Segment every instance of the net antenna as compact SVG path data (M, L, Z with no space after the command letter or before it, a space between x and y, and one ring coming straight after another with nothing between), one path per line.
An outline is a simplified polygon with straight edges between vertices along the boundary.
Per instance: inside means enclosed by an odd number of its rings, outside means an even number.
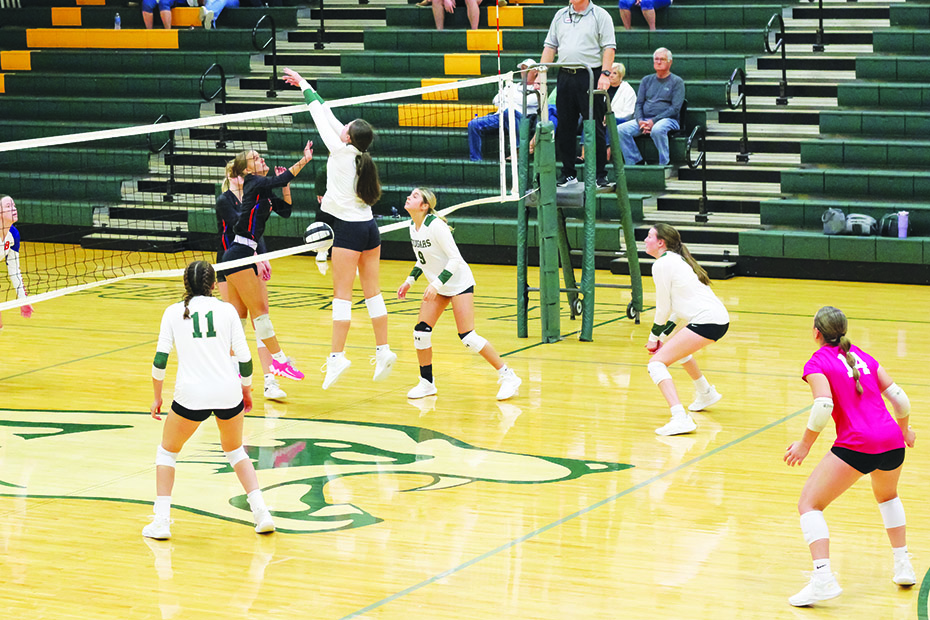
M273 214L265 234L274 252L217 265L218 270L310 251L302 234L319 209L313 181L328 155L317 133L304 103L255 111L125 127L106 122L74 124L74 133L46 137L47 127L37 124L11 134L21 138L0 143L0 171L4 176L3 194L14 196L20 220L15 224L21 235L20 268L28 296L18 300L9 279L0 272L0 311L135 278L178 278L189 261L202 258L216 264L219 237L215 206L226 163L241 151L255 150L265 156L270 168L294 164L308 138L315 143L314 161L292 182L293 214L288 220ZM511 72L468 80L439 80L428 86L331 100L327 103L342 123L363 117L375 127L376 141L371 149L383 183L383 199L372 208L384 233L407 226L407 220L390 218L412 187L426 184L442 192L445 215L479 205L508 203L517 200L516 174L506 175L506 152L515 153L514 123L501 141L498 161L469 162L466 125L476 115L494 112L490 101L515 74ZM150 144L161 144L172 133L176 144L172 153L150 151ZM176 176L170 187L175 202L164 201L172 166ZM225 147L215 144L222 126L226 126Z

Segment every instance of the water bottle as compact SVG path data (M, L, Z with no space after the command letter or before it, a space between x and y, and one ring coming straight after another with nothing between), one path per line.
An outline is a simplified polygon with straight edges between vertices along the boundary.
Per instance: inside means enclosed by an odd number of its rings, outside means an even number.
M118 11L115 15L114 22L114 29L116 30L120 30L121 28L121 19L119 14Z
M391 207L391 217L394 219L400 219L399 210L395 207Z
M898 229L898 238L907 238L908 219L909 213L906 211L901 211L897 213Z

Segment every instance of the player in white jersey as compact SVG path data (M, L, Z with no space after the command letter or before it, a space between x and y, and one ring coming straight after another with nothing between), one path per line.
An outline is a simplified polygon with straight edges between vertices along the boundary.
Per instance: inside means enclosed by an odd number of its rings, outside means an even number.
M305 79L290 69L284 68L284 82L301 88L315 125L329 152L326 168L326 190L321 202L321 210L333 216L334 239L331 253L333 270L332 337L331 351L323 367L326 372L322 387L327 390L352 364L345 355L345 347L351 322L353 286L358 274L375 337L376 349L371 361L375 366L373 381L381 381L388 377L397 359L388 344L388 316L379 281L381 246L380 231L373 217L371 206L381 198L381 185L376 166L368 151L374 138L373 127L361 118L343 125Z
M414 334L414 345L417 353L421 377L418 384L408 392L408 398L415 399L437 394L432 369L431 331L444 311L451 302L459 336L466 348L479 354L498 371L500 388L497 394L497 400L506 400L517 394L521 379L506 364L488 341L476 333L474 326L474 279L471 271L459 252L446 221L435 212L436 196L432 191L424 188L415 188L406 201L405 208L412 218L409 229L411 241L417 261L410 275L398 289L398 298L404 299L411 286L420 275L425 275L429 283L424 293Z
M696 423L683 407L667 367L680 360L694 382L696 390L695 401L688 407L692 411L700 411L718 402L722 397L703 375L691 355L724 336L729 326L729 316L727 310L710 288L707 273L693 258L675 228L662 222L650 229L645 242L647 254L657 259L652 268L653 279L656 287L656 306L654 323L646 348L653 357L647 366L649 374L664 396L671 410L671 420L655 432L660 435L674 435L692 432L696 429ZM686 325L665 341L676 327L673 318L684 321Z
M7 268L8 276L18 299L25 299L27 295L22 277L20 266L20 235L14 224L19 219L14 200L9 196L3 196L0 200L0 235L3 239L3 255ZM25 318L31 317L33 310L31 305L27 304L20 307L20 313ZM0 329L2 329L2 319L0 319Z
M251 410L252 360L238 314L234 307L213 297L216 278L213 267L207 261L194 261L184 270L185 299L168 307L164 312L152 371L154 399L150 409L153 418L161 420L163 386L168 357L172 348L177 348L178 360L174 399L166 418L161 442L156 453L156 496L153 521L143 529L143 536L156 539L170 539L170 509L176 462L179 452L201 423L213 413L217 419L222 449L246 492L256 525L255 530L260 533L272 532L275 528L270 512L264 502L253 464L242 444L244 413ZM234 353L239 368L231 361L230 350Z

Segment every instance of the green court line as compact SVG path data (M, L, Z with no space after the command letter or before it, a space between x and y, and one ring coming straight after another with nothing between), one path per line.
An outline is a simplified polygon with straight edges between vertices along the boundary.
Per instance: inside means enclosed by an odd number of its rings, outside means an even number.
M339 620L347 620L358 617L476 564L546 532L567 522L612 502L706 459L772 428L808 410L808 406L779 419L664 472L582 509L528 533L459 565L454 567L351 613Z
M79 362L97 358L124 351L142 346L149 346L157 342L157 339L143 342L104 352L79 358L73 359L50 365L45 367L33 369L10 375L0 377L0 381L3 381L38 372Z
M928 620L928 593L930 593L930 570L928 570L923 579L918 596L918 605L917 614L918 620Z

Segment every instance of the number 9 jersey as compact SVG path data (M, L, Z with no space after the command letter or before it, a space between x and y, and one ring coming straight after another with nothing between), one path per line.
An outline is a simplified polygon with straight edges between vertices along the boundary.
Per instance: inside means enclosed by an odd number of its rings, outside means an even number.
M412 245L417 261L411 275L416 280L421 273L425 274L432 286L443 296L454 296L475 285L474 277L469 267L462 257L453 238L449 226L439 217L429 213L417 231L414 221L410 223L409 232Z
M179 302L168 307L163 314L156 352L167 356L173 347L177 349L178 361L174 395L174 400L186 408L195 410L210 409L227 409L237 406L242 400L242 388L238 369L230 355L231 349L239 363L247 363L252 359L238 313L232 305L213 297L195 296L188 302L189 318L184 320L184 303Z

